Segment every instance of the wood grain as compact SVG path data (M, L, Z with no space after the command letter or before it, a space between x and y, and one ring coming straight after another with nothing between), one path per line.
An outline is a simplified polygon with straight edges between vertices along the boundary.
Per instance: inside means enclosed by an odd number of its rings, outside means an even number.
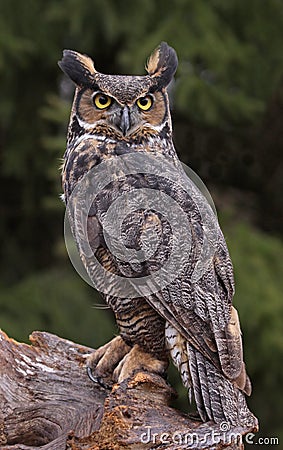
M0 449L7 450L61 450L70 449L74 450L163 449L238 449L243 448L242 444L233 442L233 434L239 438L247 432L255 432L255 429L231 429L226 432L213 422L203 423L192 419L187 415L169 406L174 393L173 389L159 376L143 372L139 372L119 385L115 384L109 392L88 379L85 368L85 356L94 350L61 338L46 332L33 332L30 337L31 345L19 343L0 331Z

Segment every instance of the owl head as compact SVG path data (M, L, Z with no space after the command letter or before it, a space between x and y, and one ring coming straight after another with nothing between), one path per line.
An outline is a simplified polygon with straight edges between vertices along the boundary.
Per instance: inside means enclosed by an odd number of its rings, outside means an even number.
M140 76L109 75L100 73L95 69L93 61L90 57L71 50L65 50L62 59L58 64L63 71L76 84L76 92L72 110L73 120L76 119L77 126L88 130L92 133L106 135L116 139L133 140L137 137L159 134L165 126L171 131L171 123L168 98L166 89L176 70L178 62L175 50L162 42L149 58L146 67L147 75Z

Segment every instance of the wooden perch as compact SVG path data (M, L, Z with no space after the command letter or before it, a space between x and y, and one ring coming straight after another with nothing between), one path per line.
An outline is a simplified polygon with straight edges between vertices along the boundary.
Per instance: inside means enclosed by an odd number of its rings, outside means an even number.
M191 419L185 414L168 406L174 391L163 379L156 375L140 372L120 385L114 385L111 392L92 382L87 376L84 362L86 357L93 349L79 345L45 332L33 332L30 338L31 345L19 343L7 337L6 333L0 332L0 449L11 450L61 450L70 449L74 450L163 449L179 450L184 449L243 449L239 439L245 434L257 430L238 428L227 430L223 424L203 423Z

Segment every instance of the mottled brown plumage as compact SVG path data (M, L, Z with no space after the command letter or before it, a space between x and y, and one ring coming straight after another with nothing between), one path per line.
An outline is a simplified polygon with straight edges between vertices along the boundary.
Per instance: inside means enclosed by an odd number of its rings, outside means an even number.
M118 293L115 283L111 284L103 295L107 303L113 309L121 335L94 353L88 362L93 369L93 375L100 379L111 373L113 378L121 381L140 368L161 373L167 369L169 354L178 369L184 384L194 395L199 414L203 420L227 421L233 424L247 423L255 420L246 405L244 393L249 395L251 391L250 381L246 374L243 356L241 334L237 311L231 306L234 290L233 270L226 244L215 216L210 216L214 231L215 248L200 276L194 280L195 270L200 261L205 239L206 227L201 212L201 205L206 205L206 200L196 188L194 196L190 196L184 186L183 178L184 174L172 142L172 131L168 97L166 89L177 68L177 57L175 51L163 42L148 59L146 76L105 75L96 71L93 62L89 57L66 49L60 66L77 86L69 125L67 146L62 176L65 201L68 206L71 199L75 206L70 209L70 222L75 222L75 212L82 201L75 188L103 161L118 160L121 155L134 154L149 154L157 160L164 157L168 160L177 174L172 181L162 174L137 173L129 174L122 170L111 183L104 186L92 202L87 218L88 241L96 259L107 271L123 279L137 279L154 274L167 262L174 245L170 221L151 207L138 209L128 212L121 228L121 238L128 249L147 252L152 244L150 235L160 237L157 251L143 262L126 261L112 254L107 244L103 226L103 220L112 203L124 193L146 188L154 192L166 193L182 208L187 218L192 239L189 253L184 252L182 244L178 248L180 262L184 260L180 273L168 284L143 295L142 289L134 296ZM81 250L81 258L92 281L98 277L94 257ZM73 224L74 235L80 249L79 237Z

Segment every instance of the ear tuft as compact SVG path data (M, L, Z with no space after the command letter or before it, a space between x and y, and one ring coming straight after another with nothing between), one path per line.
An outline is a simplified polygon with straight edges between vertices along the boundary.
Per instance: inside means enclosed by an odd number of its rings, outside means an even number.
M165 42L161 42L161 43L153 52L150 56L147 63L146 68L147 71L150 76L156 79L157 83L163 86L167 86L171 80L175 73L178 65L178 59L175 50L171 47Z
M59 66L66 75L76 84L80 86L86 85L93 84L94 80L94 76L96 72L92 59L86 55L81 54L72 50L64 50L62 60L58 62Z

